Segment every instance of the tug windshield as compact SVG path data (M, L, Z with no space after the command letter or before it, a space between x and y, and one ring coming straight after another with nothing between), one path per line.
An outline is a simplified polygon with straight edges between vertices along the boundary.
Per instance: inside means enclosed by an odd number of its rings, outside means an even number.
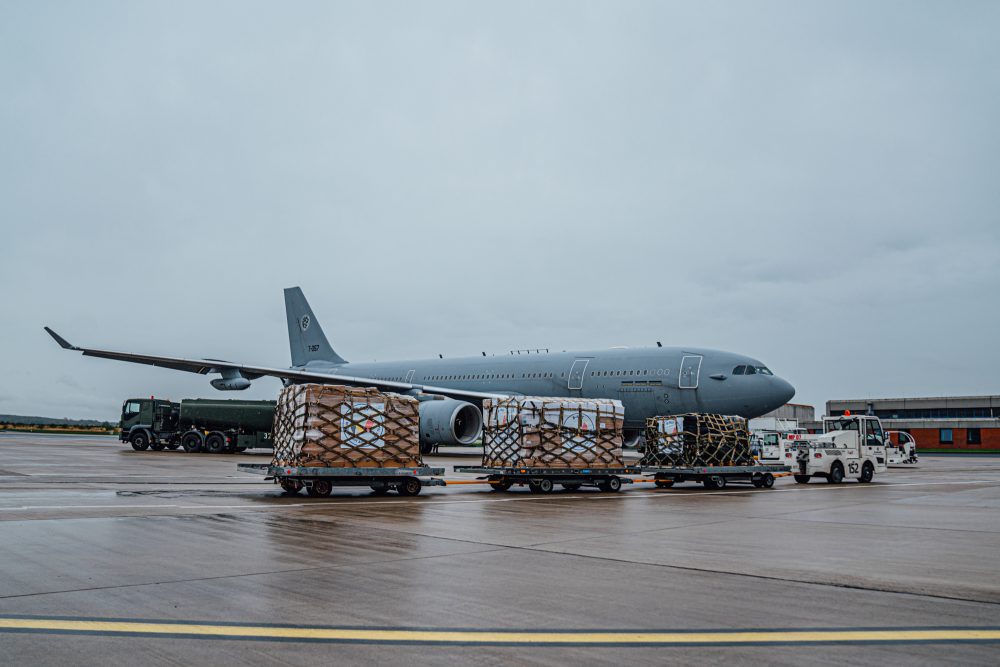
M847 418L841 419L833 419L824 421L825 428L825 432L844 431L852 430L853 431L859 431L859 424L857 419Z

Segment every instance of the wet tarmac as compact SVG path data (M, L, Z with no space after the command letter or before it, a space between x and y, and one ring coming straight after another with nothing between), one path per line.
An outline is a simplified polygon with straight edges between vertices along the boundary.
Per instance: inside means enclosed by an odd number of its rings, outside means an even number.
M427 489L418 497L373 496L369 489L338 490L328 499L284 495L270 481L236 472L236 462L268 462L268 456L191 455L180 452L134 452L111 438L0 433L0 653L8 664L358 664L375 662L504 664L752 662L795 664L941 663L997 664L1000 645L1000 458L925 456L917 468L895 469L870 485L797 484L782 478L771 491L744 487L710 491L690 484L663 491L641 483L614 495L589 489L535 496L519 489L502 495L474 483ZM428 460L434 465L475 465L477 454L452 450Z

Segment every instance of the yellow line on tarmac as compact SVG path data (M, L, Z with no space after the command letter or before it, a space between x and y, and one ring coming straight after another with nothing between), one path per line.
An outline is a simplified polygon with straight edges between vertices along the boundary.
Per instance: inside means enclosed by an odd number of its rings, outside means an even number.
M115 621L26 618L0 618L0 631L64 632L90 634L180 635L219 638L266 640L347 641L385 643L453 643L490 645L507 644L572 644L715 645L757 643L791 644L832 642L853 643L880 642L901 642L1000 641L1000 628L911 629L775 630L674 632L650 631L619 632L567 631L440 630L423 630L343 628L276 627L245 625L214 625L187 623L160 623L149 621Z

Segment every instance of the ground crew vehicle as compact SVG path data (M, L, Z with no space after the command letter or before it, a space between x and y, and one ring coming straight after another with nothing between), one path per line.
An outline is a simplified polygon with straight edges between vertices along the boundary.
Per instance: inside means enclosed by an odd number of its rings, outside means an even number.
M886 431L887 463L891 466L897 466L916 464L918 461L916 442L912 435L905 431Z
M120 441L129 442L136 451L184 448L188 452L229 453L257 448L272 448L271 433L275 408L275 401L220 400L208 399L185 399L178 403L151 397L147 399L135 398L127 399L122 406Z
M796 458L793 468L795 482L806 484L814 477L821 477L834 484L840 483L845 479L856 479L862 483L871 482L875 474L887 472L886 437L878 417L863 415L853 416L847 413L840 417L824 417L824 434L805 436L795 444Z
M752 442L758 461L763 464L780 465L793 465L795 456L795 443L806 434L804 429L796 429L792 431L763 430L754 432Z

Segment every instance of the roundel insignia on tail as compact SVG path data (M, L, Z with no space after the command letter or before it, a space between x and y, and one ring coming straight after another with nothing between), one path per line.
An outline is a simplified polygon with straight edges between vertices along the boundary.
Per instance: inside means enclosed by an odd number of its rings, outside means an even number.
M300 320L300 327L302 331L306 331L309 327L311 321L309 315L303 315Z

